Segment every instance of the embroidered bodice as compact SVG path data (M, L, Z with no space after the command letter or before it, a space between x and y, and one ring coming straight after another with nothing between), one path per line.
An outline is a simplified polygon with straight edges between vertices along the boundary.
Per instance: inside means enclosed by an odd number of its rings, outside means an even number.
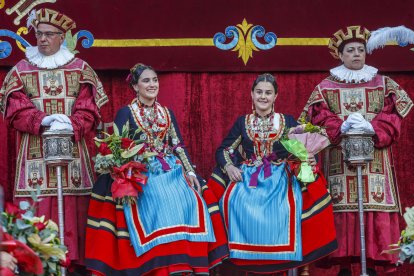
M246 159L253 163L255 160L259 160L272 154L276 155L277 159L282 159L287 158L288 153L279 141L286 130L298 124L292 116L278 113L273 113L266 117L259 117L253 114L244 115L238 118L227 136L223 141L216 153L216 160L220 167L224 168L227 165L232 164L238 166L243 159Z

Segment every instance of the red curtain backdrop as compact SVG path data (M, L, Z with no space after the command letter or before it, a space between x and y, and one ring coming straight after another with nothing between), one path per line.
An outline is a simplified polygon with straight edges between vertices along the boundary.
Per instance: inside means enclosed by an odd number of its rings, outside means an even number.
M353 25L362 25L371 30L389 26L404 25L414 30L413 2L409 0L389 1L368 0L360 1L321 0L306 1L302 0L219 0L197 1L192 0L166 1L155 0L149 1L125 0L121 1L85 0L58 0L53 3L37 4L36 9L46 7L62 12L75 20L77 27L72 34L82 30L90 31L96 40L121 39L146 39L158 43L156 39L208 38L212 43L215 33L224 33L227 27L241 24L244 18L250 24L263 26L266 32L274 32L278 38L328 38L341 28ZM79 56L87 61L96 69L128 69L137 61L150 64L161 71L203 72L278 71L325 71L334 66L335 62L326 47L327 43L319 46L303 46L283 45L281 39L273 49L254 51L246 66L238 56L238 51L225 51L212 46L203 46L123 47L119 48L107 47L98 47L97 43L91 49L83 49L79 40L77 48L80 52ZM382 51L375 51L370 60L370 64L388 71L413 71L411 44L406 47L388 46ZM7 0L0 10L0 29L7 29L15 32L22 26L26 26L26 16L21 19L19 25L12 24L18 14L14 12L9 15L5 12L17 4L19 0ZM13 49L11 56L5 59L0 59L0 67L13 65L24 56L12 39L2 36L0 39L10 42ZM21 35L34 46L35 43L34 31ZM260 43L265 43L264 38L259 38ZM231 42L229 37L225 43Z
M237 117L243 114L251 112L251 100L250 93L251 85L256 76L256 73L161 73L160 78L160 93L157 101L173 110L177 118L182 134L198 173L207 179L215 163L214 158L215 151ZM295 73L275 73L279 87L279 95L276 102L275 108L277 112L288 113L298 117L309 96L313 89L328 73L320 73L299 72ZM414 110L403 122L402 134L398 142L393 146L398 183L403 208L414 205L414 170L412 170L414 146L412 135L414 128ZM126 105L135 97L134 92L129 89L125 82L127 71L98 71L110 100L101 110L103 122L111 122L120 107ZM15 132L8 129L5 123L1 119L0 124L0 183L5 189L6 199L11 201L16 153ZM406 90L412 99L414 98L414 73L394 73L389 75ZM396 275L409 275L410 271L414 274L414 269L409 270L409 266L403 266ZM6 68L1 68L0 73L1 84L7 72ZM91 152L93 157L95 149L90 138ZM322 273L313 267L312 271ZM330 270L333 276L335 270ZM403 222L400 227L405 227Z

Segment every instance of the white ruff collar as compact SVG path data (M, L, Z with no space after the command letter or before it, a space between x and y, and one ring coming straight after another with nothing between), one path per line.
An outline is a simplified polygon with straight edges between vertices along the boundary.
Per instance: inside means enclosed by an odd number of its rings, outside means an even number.
M374 67L366 65L361 69L359 70L352 70L347 68L343 65L341 65L330 70L330 74L335 78L341 81L348 83L358 83L371 81L376 75L378 71L378 69Z
M54 54L49 56L45 56L39 52L38 47L26 47L26 56L30 63L42 69L54 69L67 64L74 58L74 54L72 54L65 46L61 46L59 51Z

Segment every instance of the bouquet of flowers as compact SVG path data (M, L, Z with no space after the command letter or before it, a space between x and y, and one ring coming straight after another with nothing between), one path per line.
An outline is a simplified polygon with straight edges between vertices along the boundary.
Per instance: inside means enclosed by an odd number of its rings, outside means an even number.
M45 220L45 216L39 217L34 216L36 210L35 207L38 201L39 190L38 194L32 193L33 204L31 205L26 201L21 201L19 206L10 203L6 203L5 211L1 215L1 222L3 230L3 240L1 244L2 249L12 254L17 259L19 269L27 273L32 273L38 275L60 275L61 271L60 266L68 267L70 261L66 255L67 251L66 247L60 243L58 236L58 227L56 223L51 220Z
M139 192L143 192L141 185L145 185L147 181L147 176L142 173L147 171L145 164L141 163L156 153L146 152L145 149L146 147L144 141L131 139L140 131L136 130L131 137L130 132L129 123L127 122L120 131L114 123L113 127L114 129L113 134L103 133L104 137L102 139L95 137L94 139L98 149L98 153L95 159L95 171L102 174L109 173L114 180L111 189L112 195L115 200L125 203L131 203L135 202Z
M389 250L385 250L381 253L392 254L399 254L399 259L396 265L404 263L408 259L410 263L414 263L414 207L409 208L407 207L405 212L403 216L407 226L401 233L400 239L397 244L393 244L389 246L390 248Z
M315 177L312 169L307 162L309 155L313 156L331 144L326 133L325 129L318 126L315 126L309 123L303 123L289 130L287 135L281 141L282 144L286 149L288 151L294 155L302 162L300 167L300 171L298 175L299 180L305 183L310 183L315 181Z

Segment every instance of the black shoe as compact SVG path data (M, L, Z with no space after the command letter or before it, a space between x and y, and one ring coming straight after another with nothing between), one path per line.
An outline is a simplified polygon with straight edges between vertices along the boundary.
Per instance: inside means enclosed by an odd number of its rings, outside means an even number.
M371 268L367 268L367 274L370 276L377 276L377 274L375 270L376 269Z
M348 269L346 268L344 268L340 270L338 274L338 276L352 276L352 272Z

